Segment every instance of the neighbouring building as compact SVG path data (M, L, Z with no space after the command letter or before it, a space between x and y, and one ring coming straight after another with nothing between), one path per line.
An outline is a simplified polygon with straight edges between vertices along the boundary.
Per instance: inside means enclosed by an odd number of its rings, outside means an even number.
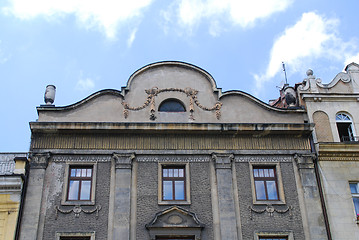
M196 66L181 62L159 62L145 66L131 75L126 86L119 90L101 90L72 105L60 107L54 105L55 87L51 85L47 87L45 98L46 105L38 106L38 120L30 123L31 133L30 170L27 193L21 225L20 239L92 240L113 239L152 239L194 239L198 240L265 239L281 240L328 239L314 165L316 155L311 143L313 125L305 110L293 101L300 101L295 93L288 97L289 108L283 109L271 106L244 92L238 91L222 92L208 72ZM352 182L346 181L347 190Z
M359 65L354 62L346 66L345 71L340 73L330 82L325 84L314 76L312 70L307 70L307 78L297 87L300 98L306 106L308 117L310 122L315 123L314 140L315 145L318 156L318 170L323 188L323 192L332 238L336 240L353 239L359 239L359 136Z
M27 153L0 153L0 239L3 240L14 239L18 234L18 224L20 217L21 207L23 196L24 184L26 177Z

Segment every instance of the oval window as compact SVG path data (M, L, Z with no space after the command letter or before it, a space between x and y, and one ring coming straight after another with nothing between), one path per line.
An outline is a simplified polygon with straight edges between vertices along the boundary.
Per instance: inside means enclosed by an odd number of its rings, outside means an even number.
M159 112L184 112L186 111L184 105L179 100L175 99L167 99L162 102L159 107Z

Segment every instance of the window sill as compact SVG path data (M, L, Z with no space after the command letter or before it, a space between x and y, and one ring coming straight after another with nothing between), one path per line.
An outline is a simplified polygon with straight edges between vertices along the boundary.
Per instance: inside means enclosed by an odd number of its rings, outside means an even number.
M159 201L158 204L161 205L189 205L192 203L189 201Z
M95 202L93 201L63 201L62 200L61 205L68 206L80 206L84 205L91 206L95 205Z
M286 202L284 201L279 200L277 201L269 201L265 200L257 201L257 200L253 202L253 205L286 205Z

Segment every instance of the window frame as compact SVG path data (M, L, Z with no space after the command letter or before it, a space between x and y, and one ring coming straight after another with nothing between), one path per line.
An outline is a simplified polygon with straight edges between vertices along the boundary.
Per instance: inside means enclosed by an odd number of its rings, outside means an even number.
M91 163L87 162L81 163L76 163L70 162L72 163L66 163L65 171L64 176L63 189L61 203L63 205L95 205L96 180L97 170L97 163ZM90 199L88 200L68 200L68 196L70 180L70 170L74 168L89 168L91 167L92 169L91 186Z
M189 167L189 163L169 163L165 162L167 163L159 163L158 166L158 204L161 205L187 205L191 204L190 191L190 178ZM185 189L184 190L185 200L163 200L163 183L164 179L163 174L163 169L168 168L172 168L170 167L177 168L183 168L185 177L184 178L185 183L184 184Z
M357 137L355 131L352 117L347 113L343 112L338 112L335 116L335 120L336 128L338 133L339 141L342 142L350 142L357 141ZM343 134L343 132L339 130L339 125L343 125L346 124L349 126L345 128L348 130L348 133ZM344 137L348 138L348 140L344 140L346 139ZM344 116L344 118L342 117L338 117L340 116Z
M187 112L186 109L185 104L184 106L183 102L178 99L174 98L169 98L165 99L160 103L158 108L158 112L173 113L183 113ZM164 111L160 109L162 108L164 104L171 103L169 102L173 102L179 104L183 109L183 111Z
M250 175L251 182L252 196L253 204L256 205L266 205L270 204L275 205L282 205L286 204L284 192L283 183L281 173L280 164L279 162L275 163L252 162L254 163L249 163ZM262 168L264 169L273 168L276 175L275 177L276 181L277 192L278 198L277 200L257 200L256 188L255 185L255 179L253 171L253 170L257 168Z
M255 231L254 234L254 240L268 239L273 238L286 238L286 240L294 240L294 236L292 231L270 231L272 232L266 231Z
M353 202L354 212L356 217L357 223L359 220L359 203L358 206L358 213L356 210L354 199L355 197L355 199L359 199L359 182L357 181L350 181L349 183L349 187L350 193L352 197ZM350 184L356 184L357 186L357 193L352 193Z

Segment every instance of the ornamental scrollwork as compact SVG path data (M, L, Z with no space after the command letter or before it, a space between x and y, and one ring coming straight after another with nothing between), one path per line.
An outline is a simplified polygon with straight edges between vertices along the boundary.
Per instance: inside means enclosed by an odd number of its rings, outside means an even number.
M65 214L68 214L72 212L76 215L74 216L78 218L81 212L84 212L86 214L91 214L95 212L96 212L96 216L98 219L98 214L102 207L100 206L102 205L97 205L94 209L90 210L83 209L80 205L77 205L72 208L67 210L63 209L59 209L61 208L59 206L55 206L56 214L55 219L59 218L58 217L58 212Z
M218 102L212 107L206 107L201 104L197 98L198 90L190 88L181 89L177 88L170 88L160 89L157 87L153 87L153 88L145 90L146 94L148 95L146 101L140 106L136 107L132 107L126 102L122 102L124 109L123 114L126 119L129 115L129 111L136 111L144 109L150 105L150 120L156 120L156 114L155 116L156 110L155 98L159 93L168 92L180 92L186 94L187 97L189 97L190 103L189 109L190 115L190 119L194 120L193 114L194 110L194 104L203 110L208 111L215 111L216 117L218 120L222 116L220 111L222 106L222 102Z
M284 210L276 209L270 204L269 203L266 207L266 208L258 210L259 209L255 209L251 206L248 207L248 208L250 212L250 219L253 220L253 215L252 217L253 212L259 214L266 212L267 212L270 217L273 217L275 211L276 212L280 214L283 214L287 212L289 212L289 215L291 219L292 217L292 213L293 207L291 206L289 206L285 209Z

